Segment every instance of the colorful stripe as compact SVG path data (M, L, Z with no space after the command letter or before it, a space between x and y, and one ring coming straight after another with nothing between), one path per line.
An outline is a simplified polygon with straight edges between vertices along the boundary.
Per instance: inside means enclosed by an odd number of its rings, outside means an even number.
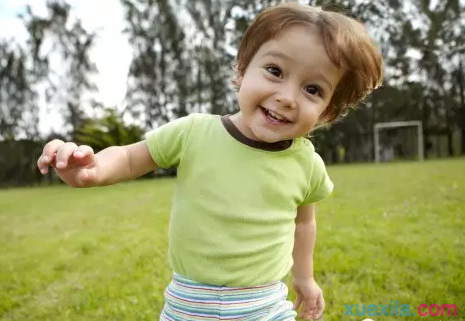
M160 317L160 321L202 321L225 320L248 321L295 321L296 313L291 302L287 300L288 290L286 285L281 282L276 282L266 285L254 287L228 287L205 285L185 278L174 273L173 279L165 291L165 304Z

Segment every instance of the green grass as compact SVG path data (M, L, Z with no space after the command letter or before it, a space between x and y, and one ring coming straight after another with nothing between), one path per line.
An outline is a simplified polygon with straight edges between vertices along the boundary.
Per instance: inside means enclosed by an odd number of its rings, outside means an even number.
M163 303L163 290L170 280L170 270L166 263L167 233L171 195L174 187L172 179L126 183L99 189L73 189L62 186L5 190L0 193L0 320L157 320ZM457 304L458 317L425 317L375 316L374 320L465 320L465 252L464 248L465 214L465 158L418 163L401 163L377 165L332 166L328 168L336 186L334 195L318 207L318 234L315 257L316 279L324 291L326 301L325 320L361 320L365 317L345 317L346 305L390 304L391 300L410 305L412 313L421 304ZM295 297L291 289L290 300Z

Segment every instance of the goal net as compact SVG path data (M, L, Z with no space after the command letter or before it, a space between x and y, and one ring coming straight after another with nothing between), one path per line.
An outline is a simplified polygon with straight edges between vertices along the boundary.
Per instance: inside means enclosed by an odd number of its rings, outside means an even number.
M414 159L422 161L424 159L423 148L423 136L422 121L397 121L395 122L376 123L374 126L374 154L375 162L389 162L397 160L401 160Z

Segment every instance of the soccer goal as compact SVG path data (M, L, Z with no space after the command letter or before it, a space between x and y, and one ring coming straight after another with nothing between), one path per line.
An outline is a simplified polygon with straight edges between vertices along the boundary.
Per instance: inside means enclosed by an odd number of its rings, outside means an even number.
M423 161L424 158L423 135L422 121L394 121L392 122L376 123L374 126L374 157L376 163L392 161L396 159L416 159Z

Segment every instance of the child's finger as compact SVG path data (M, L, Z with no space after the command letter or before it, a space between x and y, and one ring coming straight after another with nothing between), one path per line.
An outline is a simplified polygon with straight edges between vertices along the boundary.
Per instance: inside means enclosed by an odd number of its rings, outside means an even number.
M51 157L43 155L40 156L37 162L37 166L38 168L42 174L47 174L48 172L49 166L53 166L54 161L56 156L56 154L53 154Z
M301 317L305 319L306 320L310 320L312 316L312 312L310 308L310 304L308 300L304 300L303 305L302 303Z
M307 300L307 314L308 312L311 316L312 315L316 308L317 302L319 295L318 293L314 292L313 291L311 295Z
M46 174L48 170L48 167L51 161L50 158L44 155L41 155L38 160L37 162L37 166L40 171L42 174Z
M39 158L37 162L38 169L40 170L42 174L46 174L48 171L48 167L51 165L55 158L57 150L64 144L64 142L56 139L46 144L43 149L42 154Z
M317 297L318 296L312 293L311 297L306 298L303 302L301 314L301 317L306 319L309 320L313 317L315 309Z
M62 145L58 148L56 159L56 166L59 170L60 169L66 168L69 159L76 149L78 148L76 144L71 142L69 142Z
M322 293L321 292L317 299L316 308L314 312L313 317L315 319L317 319L321 318L322 315L325 308L325 302L324 297Z
M297 293L296 298L293 309L296 311L298 310L302 303L302 296L298 294Z
M43 149L42 155L51 159L54 154L56 153L60 146L64 145L65 143L61 140L55 139L46 144Z
M81 145L74 151L73 156L74 156L78 158L83 158L94 155L94 151L93 150L90 146L85 145Z

